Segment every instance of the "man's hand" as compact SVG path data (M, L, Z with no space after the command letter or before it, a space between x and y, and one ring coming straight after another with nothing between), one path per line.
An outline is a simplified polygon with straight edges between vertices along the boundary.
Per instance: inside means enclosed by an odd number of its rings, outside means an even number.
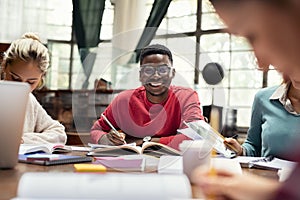
M109 132L101 137L99 141L99 144L110 145L121 145L126 144L125 140L126 134L125 134L121 132L116 133L115 131L111 129L110 132Z

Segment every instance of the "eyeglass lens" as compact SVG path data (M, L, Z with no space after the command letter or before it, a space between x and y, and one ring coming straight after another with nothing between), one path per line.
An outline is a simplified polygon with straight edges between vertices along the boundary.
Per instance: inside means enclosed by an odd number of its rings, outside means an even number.
M151 65L142 65L141 68L142 72L146 75L150 76L154 74L156 72L161 76L167 75L170 71L171 68L167 65L160 65L156 67L155 67Z

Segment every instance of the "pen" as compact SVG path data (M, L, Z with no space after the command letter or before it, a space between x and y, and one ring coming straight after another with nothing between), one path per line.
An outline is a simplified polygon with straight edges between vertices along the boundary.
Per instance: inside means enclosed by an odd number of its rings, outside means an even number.
M120 134L116 129L106 117L103 113L101 115L111 128L112 129L113 129L116 134L120 137L122 136ZM124 139L124 144L126 144L126 142Z

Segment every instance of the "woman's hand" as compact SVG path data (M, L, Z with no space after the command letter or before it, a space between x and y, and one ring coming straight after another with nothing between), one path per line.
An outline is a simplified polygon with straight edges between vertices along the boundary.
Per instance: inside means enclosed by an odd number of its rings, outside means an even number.
M225 143L226 143L234 147L237 151L236 154L237 152L237 156L241 156L243 153L243 149L242 147L236 139L230 138L225 138Z

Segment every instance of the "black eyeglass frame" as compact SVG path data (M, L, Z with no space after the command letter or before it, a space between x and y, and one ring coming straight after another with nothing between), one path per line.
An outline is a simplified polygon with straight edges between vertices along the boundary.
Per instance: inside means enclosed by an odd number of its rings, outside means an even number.
M155 66L150 64L145 64L140 66L140 72L147 76L152 76L157 72L159 76L164 76L168 75L173 68L173 67L170 66L166 64L159 65ZM149 73L145 72L145 68L148 67L150 71L150 69L152 69L152 73ZM163 71L160 70L163 69Z

